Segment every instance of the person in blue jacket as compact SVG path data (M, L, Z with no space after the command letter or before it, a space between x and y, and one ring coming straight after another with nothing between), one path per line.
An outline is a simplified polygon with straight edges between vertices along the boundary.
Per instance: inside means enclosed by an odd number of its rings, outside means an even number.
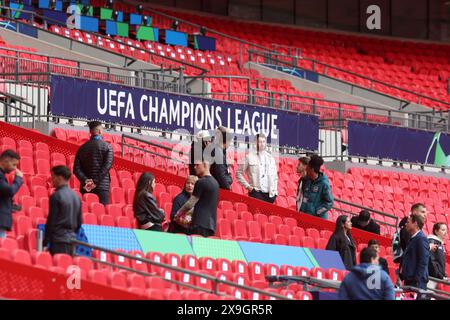
M378 254L375 249L368 247L362 250L360 254L360 259L361 263L352 268L349 273L342 282L338 292L338 296L339 300L394 300L395 298L394 287L388 275L378 264Z
M319 171L324 162L324 161L319 155L312 155L306 169L307 177L302 187L303 194L302 203L300 207L301 212L305 213L325 219L329 218L327 212L332 208L334 201L329 181L325 174Z
M23 174L17 167L20 157L15 151L8 149L3 152L0 156L0 239L6 237L6 231L11 231L13 223L12 215L13 209L13 198L23 184ZM9 184L5 175L15 171L15 177L13 183Z
M402 260L400 266L400 277L403 281L405 286L411 286L426 290L429 276L428 272L430 255L430 246L426 236L422 230L425 220L423 216L417 215L410 215L406 223L405 227L407 231L411 236L405 251L402 257Z

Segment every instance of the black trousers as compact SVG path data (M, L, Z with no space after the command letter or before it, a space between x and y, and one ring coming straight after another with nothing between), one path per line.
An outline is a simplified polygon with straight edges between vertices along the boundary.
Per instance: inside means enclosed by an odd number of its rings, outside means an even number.
M99 198L99 202L103 204L104 205L108 205L110 202L110 191L108 190L99 190L95 189L90 192L85 191L87 190L81 189L81 194L91 193L96 194Z
M269 193L264 193L260 191L252 190L249 194L250 197L258 199L272 204L275 202L276 198L276 196L272 197L269 196Z
M73 256L74 254L74 246L70 244L64 243L52 243L50 244L50 248L49 250L51 255L60 254L67 254Z
M198 226L194 226L196 227L193 227L190 233L192 235L200 235L204 237L208 237L213 236L215 235L215 231L214 231L210 229L205 228Z
M168 232L171 233L179 233L190 234L191 232L190 230L183 227L172 221L171 223L170 221Z
M158 224L154 224L153 226L145 230L152 231L156 231L163 232L163 230L162 226Z

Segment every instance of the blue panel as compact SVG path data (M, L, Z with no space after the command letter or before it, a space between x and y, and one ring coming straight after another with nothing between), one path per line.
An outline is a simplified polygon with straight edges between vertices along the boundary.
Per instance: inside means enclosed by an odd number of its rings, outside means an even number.
M113 36L117 35L117 23L114 21L110 20L106 20L106 34Z
M142 23L142 16L137 14L130 14L130 25L141 25Z
M43 8L47 9L49 8L50 0L39 0L39 5L38 3L39 8Z
M166 44L177 45L187 47L188 43L187 42L187 38L186 33L170 30L166 30L165 33L165 40Z
M238 242L248 263L249 262L272 263L280 266L284 264L294 266L305 267L309 269L315 267L302 248L298 247L278 245L269 245L260 243L246 242Z
M206 51L216 51L216 40L215 38L198 35L196 35L198 45L198 49Z
M136 238L136 237L132 229L119 228L113 227L103 226L87 225L83 225L83 228L90 244L109 249L111 250L120 249L128 251L137 250L142 251L142 249Z
M61 22L59 23L64 26L66 25L67 18L68 16L66 13L52 10L46 9L42 9L42 13L44 18L48 18L51 24L54 24L54 20L55 21Z
M324 269L333 268L341 270L345 270L345 267L339 254L337 251L323 250L314 249L310 249L311 252L315 258L320 267Z
M85 31L94 32L98 32L99 23L97 18L85 16L77 15L75 20L77 28L78 28Z
M63 2L61 1L56 1L56 3L55 10L60 11L64 10L63 9Z
M18 24L19 28L19 32L21 33L32 37L37 38L37 29L34 27L24 24Z
M119 11L118 12L118 13L116 21L119 22L123 22L123 12Z

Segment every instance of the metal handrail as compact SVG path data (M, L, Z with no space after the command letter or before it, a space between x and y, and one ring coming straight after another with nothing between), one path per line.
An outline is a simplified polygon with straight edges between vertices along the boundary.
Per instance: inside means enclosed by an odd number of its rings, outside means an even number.
M100 251L123 257L128 259L142 262L147 264L152 265L177 272L188 274L193 276L203 278L212 281L214 284L214 288L213 293L218 294L218 285L221 284L227 285L241 289L247 291L255 292L263 295L285 300L289 298L275 293L267 292L263 290L243 285L238 284L230 281L220 279L210 275L194 271L188 269L184 269L167 264L158 262L152 260L131 255L127 253L123 252L119 252L87 243L76 240L72 240L72 245L77 245ZM135 272L138 270L132 269L127 271Z
M112 38L109 38L97 33L93 33L88 31L79 30L86 34L89 34L96 38L102 38L105 42L108 41L113 42L118 45L123 45L136 50L145 52L152 56L154 56L184 65L195 69L201 71L200 74L205 74L208 70L181 60L176 59L151 52L144 47L136 47L136 46L121 42ZM72 41L83 43L85 45L109 52L109 53L113 51L111 51L99 46L83 42L54 33L45 28L42 28L38 26L35 26L31 23L26 23L22 21L17 20L5 15L1 14L0 13L0 17L8 20L27 25L52 34L53 35ZM13 10L16 11L27 13L32 15L32 21L36 16L44 21L46 26L47 21L53 22L53 23L61 27L61 23L50 18L44 17L38 14L33 11L29 11L20 9L13 9L4 6L0 6L0 9L4 9L9 12ZM115 54L136 61L135 59L117 52L113 52Z
M329 68L336 70L367 80L371 81L371 88L369 88L344 80L332 77L326 74L326 71L323 75L327 77L331 78L337 81L352 85L354 87L360 88L378 93L387 97L394 98L399 101L404 102L409 104L411 102L394 96L389 95L385 93L377 91L373 89L373 83L376 83L417 96L419 99L418 103L420 103L420 98L425 99L444 104L450 106L450 103L415 92L384 82L337 67L323 63L313 59L309 58L299 57L295 57L298 59L312 62L312 71L316 72L315 71L315 65L325 66L325 71ZM270 58L271 61L286 65L301 70L307 70L303 67L300 67L289 62L269 57L266 55L274 55L284 57L293 57L275 52L262 52L254 50L249 49L249 61L252 62L252 55L254 55L265 58Z
M449 168L444 166L438 166L431 164L425 164L421 163L409 162L398 160L388 159L384 158L368 157L358 156L356 155L343 154L339 155L326 155L322 156L322 158L341 159L341 161L345 161L342 159L346 159L350 160L353 158L360 160L363 160L363 162L372 161L377 161L380 163L384 161L390 162L397 163L402 167L405 165L411 166L409 167L412 168L412 166L416 166L420 167L421 170L425 170L425 168L438 169L440 169L442 172L446 172Z
M159 69L137 70L124 68L103 64L95 63L67 58L63 58L35 52L22 50L6 47L0 44L0 50L11 51L16 53L16 56L12 56L3 54L0 54L0 57L13 58L17 58L27 60L26 58L20 57L21 53L39 57L43 57L47 59L47 62L35 60L29 60L38 63L47 63L51 65L60 67L62 65L50 63L51 59L63 60L66 62L73 62L77 64L77 69L88 71L93 71L86 69L81 69L80 65L84 64L90 66L98 67L107 69L107 73L111 73L112 70L117 70L127 72L140 72L146 75L159 75L167 77L172 77L177 79L180 78L174 75L170 75L161 73L167 70L165 69ZM67 68L73 68L75 67L69 66L64 66ZM175 71L179 69L171 69L171 71ZM95 72L100 72L99 70Z

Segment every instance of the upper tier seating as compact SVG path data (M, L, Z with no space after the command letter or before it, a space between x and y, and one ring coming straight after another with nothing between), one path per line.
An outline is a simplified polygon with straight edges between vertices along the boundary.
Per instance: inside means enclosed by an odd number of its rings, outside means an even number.
M184 19L238 38L252 42L270 48L274 43L282 45L301 49L302 56L316 60L320 62L404 89L450 103L447 87L447 80L450 76L450 46L442 44L433 44L383 39L377 39L360 35L347 35L294 28L231 20L223 17L209 17L167 9L159 11ZM328 75L370 88L370 81L361 77L349 75L348 73L330 68ZM373 89L417 103L419 99L412 94L375 83ZM229 39L223 39L218 47L220 51L233 56L239 54L239 48ZM447 110L449 106L425 99L421 99L420 103L426 106L434 107L438 110ZM157 15L154 22L168 24L168 20ZM311 61L301 61L299 66L311 69ZM285 54L289 53L287 48L278 47L277 50ZM323 73L324 67L319 65L315 70Z

